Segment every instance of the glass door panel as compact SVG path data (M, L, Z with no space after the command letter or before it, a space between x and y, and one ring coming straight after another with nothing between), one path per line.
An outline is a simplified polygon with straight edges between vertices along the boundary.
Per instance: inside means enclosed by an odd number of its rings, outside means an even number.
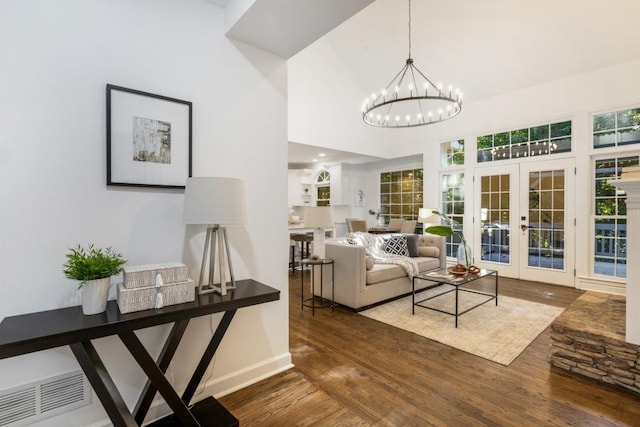
M573 286L574 282L574 207L573 188L575 172L573 158L520 164L521 184L521 194L528 194L520 202L521 219L520 226L522 236L520 250L520 278Z
M480 177L482 190L481 197L482 202L480 208L483 215L481 215L481 260L508 264L510 260L509 242L510 230L509 224L510 220L509 203L509 175L489 175Z
M548 268L560 270L564 270L564 170L529 171L529 209L530 216L528 226L528 266Z
M514 248L517 248L519 233L513 233L514 227L518 226L514 213L514 200L516 204L516 210L518 197L519 186L517 185L518 169L517 165L496 166L475 168L475 194L477 202L474 217L481 220L473 222L480 227L474 227L474 259L477 266L497 270L499 274L517 278L519 257L514 256Z

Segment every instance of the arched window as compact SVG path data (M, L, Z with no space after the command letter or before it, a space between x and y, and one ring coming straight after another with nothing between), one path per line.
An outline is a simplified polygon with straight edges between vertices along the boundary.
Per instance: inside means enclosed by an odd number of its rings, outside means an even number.
M316 206L330 206L330 173L325 170L321 170L318 175L316 182Z

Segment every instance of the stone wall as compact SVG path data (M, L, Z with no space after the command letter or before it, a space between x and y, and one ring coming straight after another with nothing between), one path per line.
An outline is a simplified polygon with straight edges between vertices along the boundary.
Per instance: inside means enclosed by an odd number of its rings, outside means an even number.
M561 314L551 325L551 364L556 367L606 383L620 386L640 394L640 346L626 343L625 338L625 297L594 292L586 292Z

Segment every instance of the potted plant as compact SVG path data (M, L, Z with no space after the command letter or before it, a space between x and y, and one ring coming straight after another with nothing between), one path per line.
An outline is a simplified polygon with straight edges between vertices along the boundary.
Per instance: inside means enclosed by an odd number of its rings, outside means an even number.
M377 221L379 226L383 227L385 224L384 220L385 221L384 217L381 212L381 210L374 211L373 209L369 209L368 212L370 215L374 215Z
M97 248L91 243L86 248L79 245L73 248L65 255L67 259L63 266L63 272L67 278L78 280L78 289L82 289L82 303L83 313L87 315L105 312L111 276L118 274L126 261L121 254L117 253L109 246L105 249Z
M461 239L461 243L458 248L457 259L458 263L467 268L471 267L472 257L471 249L467 242L461 229L455 230L453 227L461 225L456 221L439 212L434 210L432 213L439 216L445 221L446 225L437 225L428 227L425 231L428 233L446 237L452 236L454 233L458 233Z

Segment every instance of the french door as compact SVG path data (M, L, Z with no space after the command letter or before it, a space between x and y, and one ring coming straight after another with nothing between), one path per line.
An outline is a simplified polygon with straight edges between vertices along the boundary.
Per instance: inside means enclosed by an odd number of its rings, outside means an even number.
M476 265L498 271L500 275L527 280L574 286L575 225L574 220L574 187L575 176L573 159L559 159L475 168L474 191L474 260Z

